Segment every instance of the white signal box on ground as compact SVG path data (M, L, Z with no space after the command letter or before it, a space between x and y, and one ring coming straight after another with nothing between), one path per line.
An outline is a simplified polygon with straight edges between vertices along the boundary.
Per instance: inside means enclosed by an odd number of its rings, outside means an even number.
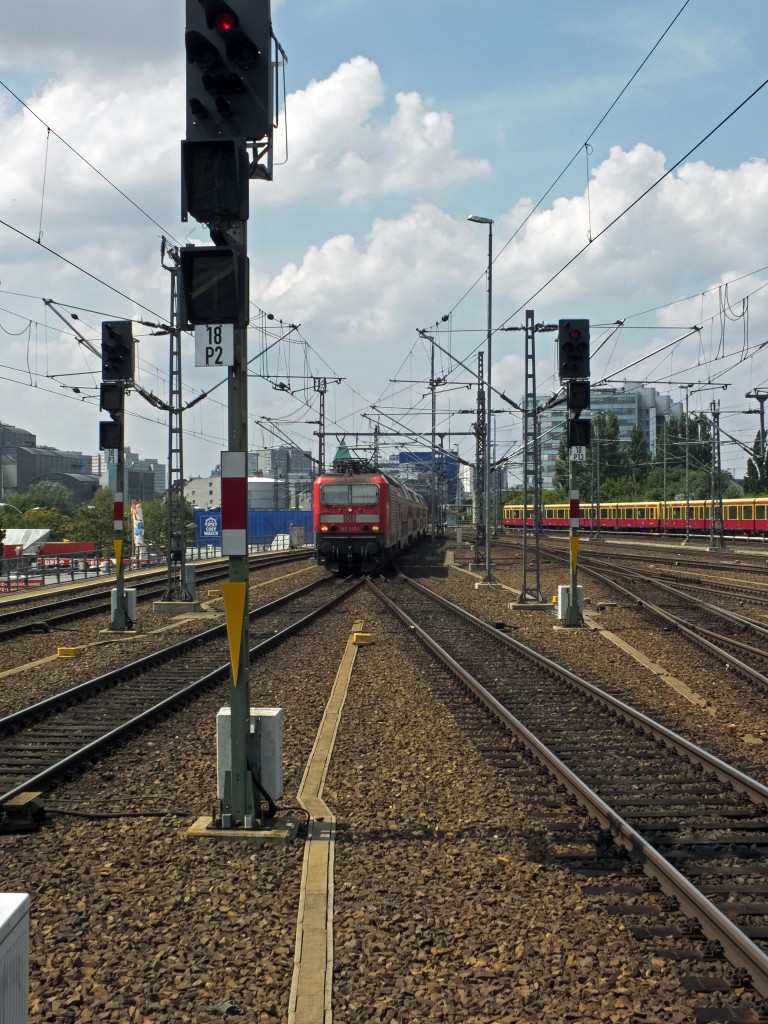
M266 793L275 801L283 796L282 750L283 746L283 708L259 708L251 707L248 722L248 760ZM231 709L223 706L217 714L217 790L219 800L223 800L225 793L225 773L232 767L231 745Z

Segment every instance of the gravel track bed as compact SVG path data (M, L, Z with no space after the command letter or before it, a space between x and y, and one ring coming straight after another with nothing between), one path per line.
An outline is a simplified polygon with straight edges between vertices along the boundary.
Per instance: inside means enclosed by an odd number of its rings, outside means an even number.
M676 964L655 954L676 940L635 941L627 928L644 920L607 914L605 905L621 901L651 903L659 898L588 894L584 886L607 883L598 873L609 863L592 825L577 813L536 765L521 757L502 770L483 749L497 742L489 720L482 727L455 701L446 673L370 593L361 593L265 657L251 671L251 702L285 708L285 808L292 805L353 619L361 617L376 643L360 648L323 795L339 820L336 854L334 1017L338 1024L437 1021L453 1024L530 1024L553 1021L678 1024L692 1020L692 1005L753 1007L757 1000L749 990L692 996L679 985L683 974L725 975L726 964ZM162 816L89 820L57 815L36 835L0 837L0 860L6 890L32 893L31 1022L214 1023L229 1015L260 1023L287 1021L303 843L273 849L187 839L184 831L198 815L211 812L215 797L215 713L229 698L221 686L54 792L48 805L93 811L159 812ZM510 592L476 592L472 576L441 568L429 585L488 619L508 621L514 635L533 645L536 635L563 659L582 660L582 674L637 678L625 686L647 689L647 673L593 631L554 629L551 613L509 611ZM593 872L574 873L559 853L570 848L538 811L543 797ZM610 883L642 884L629 864ZM681 926L683 915L664 910L664 924ZM684 714L679 699L669 701L670 714ZM692 709L705 725L713 721L707 713ZM618 659L608 666L603 651Z
M187 839L185 831L199 815L210 813L215 802L215 714L228 700L228 687L219 687L53 793L48 805L100 812L158 812L162 816L91 820L55 815L38 834L0 837L0 862L5 890L31 892L30 1022L178 1024L179 1020L207 1024L231 1015L258 1022L285 1021L291 983L303 844L259 849L247 843ZM261 660L251 673L252 703L285 708L286 723L284 762L287 795L280 805L291 807L348 635L314 625Z
M150 603L139 609L139 621L135 630L125 635L109 633L110 615L89 617L87 624L72 623L55 631L3 641L0 668L0 715L25 707L69 687L152 653L224 621L223 599L209 598L206 591L199 595L205 612L182 619L153 611ZM286 567L270 567L251 575L250 606L256 608L326 575L325 571L312 564L308 568ZM81 655L74 659L61 659L56 656L57 647L82 647Z
M768 697L709 659L701 649L658 620L628 604L614 592L582 573L578 583L584 588L586 614L602 628L616 634L707 701L705 708L692 704L659 677L594 630L559 628L553 612L509 610L508 603L516 601L522 581L522 567L505 553L495 571L497 577L509 590L475 590L476 577L456 569L409 569L409 574L487 621L505 621L511 635L619 697L768 785ZM555 569L542 564L541 581L544 596L557 593L557 585L568 584L567 566ZM431 578L419 579L422 571ZM596 609L605 602L603 612Z
M336 852L334 1019L339 1024L439 1021L449 1024L529 1024L546 1021L678 1022L691 1020L694 999L680 988L681 975L698 971L654 956L654 944L632 940L623 918L607 915L604 907L618 896L585 894L585 885L604 883L606 879L574 874L558 863L551 838L546 844L553 862L533 861L527 852L532 835L542 828L537 819L541 799L550 798L560 819L579 829L588 861L595 830L568 807L541 768L523 759L517 768L501 771L488 761L444 697L445 673L409 634L374 606L368 612L363 604L365 627L376 637L376 645L360 650L337 738L337 750L326 783L326 797L341 822ZM729 1004L751 1005L752 996L736 991L728 995ZM639 884L629 866L611 881ZM480 743L485 745L498 729L489 722ZM668 924L682 924L679 913L664 916Z

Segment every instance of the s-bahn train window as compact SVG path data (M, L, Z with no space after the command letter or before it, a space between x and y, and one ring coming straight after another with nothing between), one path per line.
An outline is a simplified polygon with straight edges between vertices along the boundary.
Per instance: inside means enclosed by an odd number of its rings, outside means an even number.
M762 520L766 519L766 505L756 505L756 519Z
M742 508L742 518L745 520L752 520L753 516L753 511L752 507L748 505L744 505Z
M379 487L375 484L322 484L320 490L320 499L322 504L327 505L374 504L378 502L379 496Z

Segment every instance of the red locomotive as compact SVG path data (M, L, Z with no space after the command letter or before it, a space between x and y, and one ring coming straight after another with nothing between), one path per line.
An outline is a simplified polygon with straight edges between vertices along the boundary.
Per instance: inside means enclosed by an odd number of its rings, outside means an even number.
M426 534L428 527L427 503L421 495L386 474L372 470L362 461L349 458L334 461L332 474L316 477L313 487L313 508L315 541L317 561L332 570L345 569L372 571L388 563L407 547Z

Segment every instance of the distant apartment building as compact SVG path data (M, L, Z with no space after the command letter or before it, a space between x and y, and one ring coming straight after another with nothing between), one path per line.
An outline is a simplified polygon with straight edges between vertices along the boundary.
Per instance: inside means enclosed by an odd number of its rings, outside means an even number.
M217 476L193 478L184 484L184 496L193 508L207 510L221 508L221 477Z
M248 480L248 509L255 511L302 509L311 509L311 488L300 486L296 481L262 476L251 476ZM184 484L184 496L194 509L210 510L221 508L221 476L213 476L205 478L193 478Z
M79 452L62 451L46 446L38 446L36 435L29 431L10 425L0 423L0 499L12 495L26 493L36 485L43 482L60 483L69 488L77 505L89 500L98 486L98 478L92 471L91 456Z
M628 439L634 427L639 427L652 455L655 456L658 425L666 419L678 417L683 413L682 403L673 400L669 395L661 394L654 388L635 382L627 382L620 386L595 388L591 392L591 416L601 413L614 413L618 421L620 439ZM556 459L565 427L566 407L565 402L540 413L538 421L539 426L542 487L552 487Z
M249 453L248 459L249 463L248 467L249 475L253 476L260 475L277 479L293 476L299 476L311 478L313 474L313 465L311 453L307 451L303 451L297 447L280 446L271 448L261 448Z
M166 466L156 460L143 458L127 447L124 453L124 497L126 501L138 500L151 501L160 499L166 492ZM113 461L106 461L105 470L101 477L100 484L115 491L117 467Z

